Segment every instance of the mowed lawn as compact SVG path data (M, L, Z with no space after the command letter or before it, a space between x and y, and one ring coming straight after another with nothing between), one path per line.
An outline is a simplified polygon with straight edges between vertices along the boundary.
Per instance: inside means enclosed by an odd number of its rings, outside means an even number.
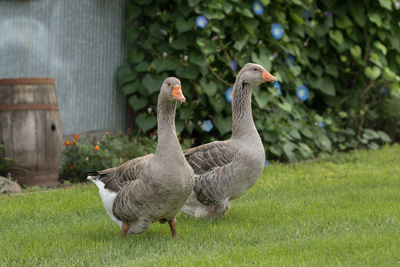
M194 220L178 214L178 238L172 239L167 224L154 224L143 235L121 238L119 229L108 217L103 208L97 189L94 185L85 185L45 192L35 192L12 196L0 195L0 266L24 265L73 266L98 266L102 265L135 266L266 266L274 265L317 266L337 265L356 266L398 266L400 259L400 144L375 151L362 151L338 155L308 163L288 164L276 164L266 167L262 176L256 185L238 200L233 201L231 208L224 218L216 220Z

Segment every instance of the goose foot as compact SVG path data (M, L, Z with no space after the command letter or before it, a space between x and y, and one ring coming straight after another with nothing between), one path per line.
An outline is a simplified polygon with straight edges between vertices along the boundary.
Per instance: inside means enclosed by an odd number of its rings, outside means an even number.
M130 230L130 224L123 222L122 221L121 231L121 235L122 237L126 236L126 233L127 235L129 228Z
M168 221L171 231L172 237L175 238L176 238L177 234L176 231L176 227L177 223L176 219L173 219Z

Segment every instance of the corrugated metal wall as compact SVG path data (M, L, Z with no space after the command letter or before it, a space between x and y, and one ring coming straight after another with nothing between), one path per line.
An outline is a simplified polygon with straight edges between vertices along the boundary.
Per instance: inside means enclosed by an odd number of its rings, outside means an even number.
M25 77L54 77L61 114L63 134L81 133L90 131L115 130L123 128L125 123L125 100L117 87L116 76L116 70L123 62L125 58L125 48L122 34L123 28L125 0L92 0L88 1L72 0L6 1L0 0L0 78Z

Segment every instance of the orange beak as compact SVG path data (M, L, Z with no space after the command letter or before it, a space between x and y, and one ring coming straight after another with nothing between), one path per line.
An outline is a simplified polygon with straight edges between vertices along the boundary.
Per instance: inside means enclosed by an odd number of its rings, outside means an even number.
M277 78L270 74L268 71L264 70L262 76L262 81L264 82L273 81L277 81Z
M173 98L182 102L186 102L186 98L184 96L182 92L181 87L180 85L174 85L172 90L172 94Z

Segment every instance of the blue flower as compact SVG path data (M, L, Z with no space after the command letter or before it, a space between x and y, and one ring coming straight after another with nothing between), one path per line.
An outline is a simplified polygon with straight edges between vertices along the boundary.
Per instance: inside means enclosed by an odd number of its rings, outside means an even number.
M273 25L272 23L271 29L271 33L274 38L278 40L282 38L284 34L284 31L282 25L278 23L274 23Z
M327 11L326 13L328 17L332 17L333 16L332 11Z
M276 53L273 54L269 57L270 61L273 61L278 55L277 51Z
M253 10L254 14L258 15L262 15L264 11L264 8L259 1L255 1L253 4Z
M326 125L327 124L323 121L319 122L318 121L318 126L321 127L325 127Z
M265 160L265 166L270 166L270 164L268 160Z
M277 92L279 96L282 95L281 86L281 85L277 80L274 84L274 88L278 89L277 90Z
M285 63L288 67L296 65L295 64L295 57L292 55L287 55L289 56L285 59Z
M232 101L232 87L229 87L225 92L225 97L227 101L227 102L231 103Z
M236 60L232 60L230 63L230 69L231 67L232 71L235 71L237 69L238 65L237 61Z
M304 11L304 16L306 19L310 19L311 18L311 14L309 10L305 10L307 11Z
M380 88L380 94L385 95L387 95L388 92L388 88L386 86L382 85Z
M200 15L201 16L197 16L196 19L196 25L201 28L205 28L208 22L206 18L204 16Z
M309 96L309 92L308 88L304 85L302 85L298 87L297 86L296 95L299 99L303 101L307 100Z
M160 33L164 35L167 35L167 33L165 29L160 29Z
M210 132L212 130L213 126L212 122L210 121L212 120L204 120L201 126L202 129L206 132Z

